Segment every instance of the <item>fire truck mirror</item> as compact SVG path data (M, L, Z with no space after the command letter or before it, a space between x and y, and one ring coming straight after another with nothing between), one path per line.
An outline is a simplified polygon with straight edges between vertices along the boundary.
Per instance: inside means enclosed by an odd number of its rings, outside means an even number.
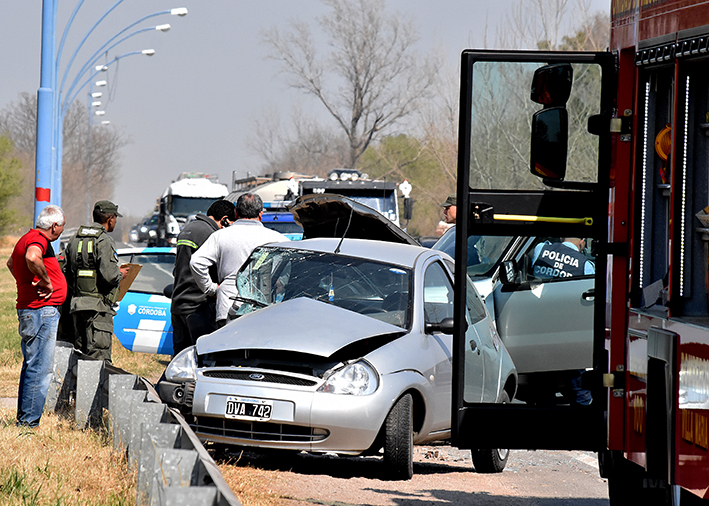
M531 100L547 107L560 106L564 106L569 98L571 92L573 77L573 70L571 65L567 63L546 65L535 70L531 87Z
M531 174L550 180L560 181L564 180L566 173L567 150L568 140L568 111L563 107L551 107L537 111L533 116L532 123L530 166Z

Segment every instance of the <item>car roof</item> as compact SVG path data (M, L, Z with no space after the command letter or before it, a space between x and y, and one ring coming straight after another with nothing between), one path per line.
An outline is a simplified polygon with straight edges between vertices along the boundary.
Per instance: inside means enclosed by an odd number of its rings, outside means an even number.
M364 239L314 238L295 242L285 242L268 244L264 246L275 246L288 249L332 253L339 247L339 254L345 256L359 257L369 260L395 264L411 269L421 255L449 257L445 253L418 246L384 241Z

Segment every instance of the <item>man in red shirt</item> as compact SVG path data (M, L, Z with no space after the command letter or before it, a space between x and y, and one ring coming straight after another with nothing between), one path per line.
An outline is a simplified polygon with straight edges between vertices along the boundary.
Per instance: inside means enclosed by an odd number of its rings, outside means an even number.
M35 227L21 237L15 246L7 264L16 281L17 287L17 310L23 360L18 393L17 424L32 427L38 427L43 410L52 374L57 330L59 319L59 309L67 296L67 284L55 254L51 243L59 238L65 226L65 215L60 207L48 204L39 214Z

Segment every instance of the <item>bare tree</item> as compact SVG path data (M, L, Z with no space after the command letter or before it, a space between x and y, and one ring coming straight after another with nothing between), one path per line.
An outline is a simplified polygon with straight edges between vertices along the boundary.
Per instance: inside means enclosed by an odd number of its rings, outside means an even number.
M497 47L512 49L575 50L603 50L608 47L610 39L610 30L609 13L590 13L590 0L519 0L518 4L507 13L506 21L497 31ZM564 32L570 28L577 30L570 35Z
M62 196L62 207L66 214L68 222L76 224L85 222L95 199L112 197L119 167L118 160L119 151L127 142L124 136L109 126L101 125L89 125L87 106L75 101L65 115L63 130ZM36 97L28 93L22 93L17 101L10 104L0 112L0 135L5 135L12 140L15 147L15 156L23 162L23 179L22 198L17 200L23 215L31 216L31 205L34 201L34 172L36 145Z
M529 102L528 97L533 67L479 63L475 67L471 161L471 185L480 188L534 188L540 185L539 181L529 174L529 138L532 115L538 106ZM606 14L590 14L588 0L524 0L508 13L505 23L498 30L496 46L509 49L534 48L561 50L603 50L609 43L609 23ZM569 147L570 175L580 180L593 180L595 176L596 138L587 133L585 127L587 117L599 111L600 75L593 66L575 66L574 91L568 105L570 124L584 126L570 129ZM427 149L434 150L436 158L440 160L441 174L450 179L449 187L454 189L457 139L457 94L459 83L458 79L441 79L439 83L442 88L424 119Z
M354 168L359 158L372 141L385 133L415 110L420 100L427 97L435 76L432 65L415 54L413 49L417 36L411 18L397 13L386 15L384 2L380 0L322 0L333 10L318 20L319 25L327 37L332 52L323 56L318 55L310 27L302 22L294 22L286 33L274 28L263 35L271 50L270 57L282 63L282 73L287 76L289 85L315 97L335 120L346 136L349 146L348 167Z
M254 122L253 135L248 142L249 147L266 161L262 169L264 173L283 172L293 172L324 176L333 168L342 167L347 164L347 142L344 136L323 127L311 120L296 107L291 115L291 124L283 126L276 110L266 110L259 119Z

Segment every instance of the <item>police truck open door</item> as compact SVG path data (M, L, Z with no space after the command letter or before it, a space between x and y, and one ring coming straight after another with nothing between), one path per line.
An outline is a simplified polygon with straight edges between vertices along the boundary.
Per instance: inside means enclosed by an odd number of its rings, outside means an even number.
M611 131L616 75L615 60L611 53L466 51L462 55L457 197L455 333L452 428L454 445L462 448L563 449L599 450L606 447L605 415L608 390L603 388L603 375L608 373L604 312L610 170ZM466 277L472 263L484 257L484 248L475 237L510 236L517 247L509 250L493 279L494 288L486 303L496 321L498 331L520 371L520 391L525 397L506 404L482 404L466 395L466 359L481 352L465 339ZM566 255L560 250L566 238L585 239L596 275L588 273L577 253ZM562 393L572 387L560 385L558 391L543 382L551 378L557 382L564 378L591 396L579 406ZM584 331L565 306L566 302L588 312L587 347L572 344ZM539 253L553 244L557 252L548 255L546 267L540 267ZM555 353L571 345L571 352L555 363ZM551 296L561 288L567 290L563 300Z

